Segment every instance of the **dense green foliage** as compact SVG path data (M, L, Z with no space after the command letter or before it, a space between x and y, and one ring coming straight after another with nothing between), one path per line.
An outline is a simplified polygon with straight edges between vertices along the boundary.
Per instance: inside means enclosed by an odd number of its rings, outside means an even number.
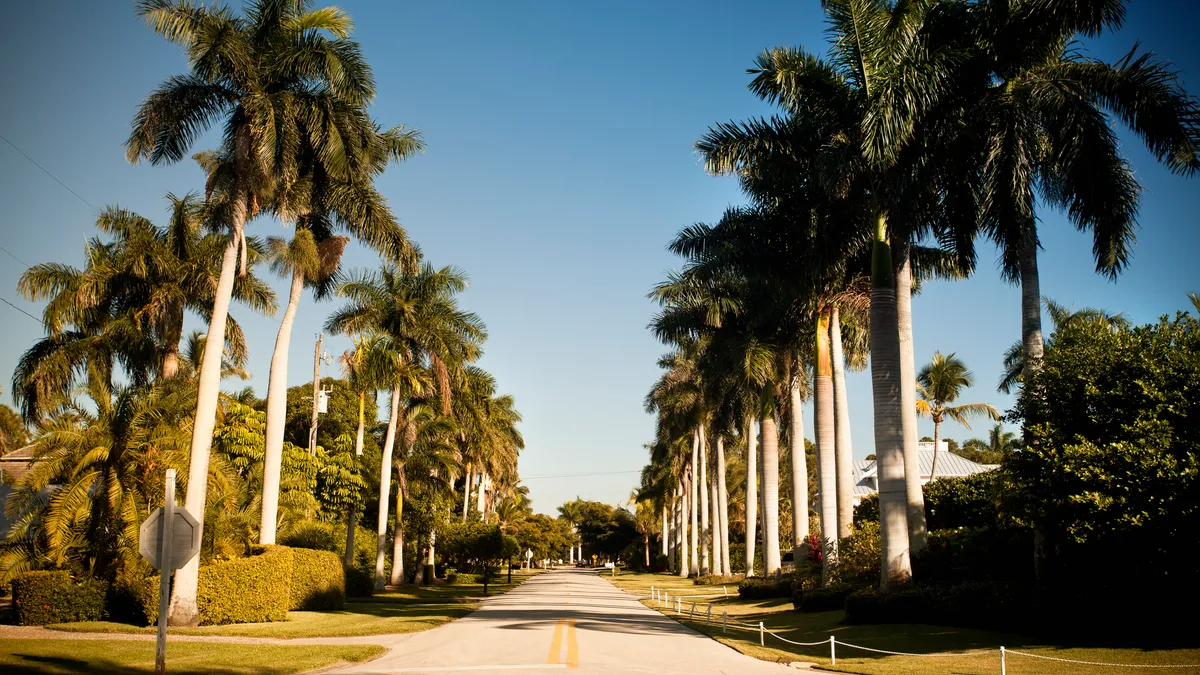
M624 509L615 507L599 502L577 499L557 507L562 518L577 528L578 534L583 543L583 551L585 558L594 555L616 559L624 554L631 556L637 553L634 549L642 541L637 531L633 514Z
M13 602L16 612L17 623L21 625L41 625L70 622L99 620L104 617L107 585L102 581L88 577L76 578L68 571L37 571L21 574L12 580L11 585Z
M763 577L752 577L742 580L737 589L738 595L743 599L754 599L783 598L790 597L793 583L793 577L790 573L777 576Z
M346 595L346 579L342 564L342 557L333 552L299 548L292 548L291 602L289 606L289 610L335 610L344 608Z
M926 521L930 531L963 527L986 527L996 523L1001 516L1001 501L1007 489L1008 474L1001 471L988 471L965 477L945 477L928 482L923 487ZM878 494L872 494L863 498L855 509L855 524L878 523Z

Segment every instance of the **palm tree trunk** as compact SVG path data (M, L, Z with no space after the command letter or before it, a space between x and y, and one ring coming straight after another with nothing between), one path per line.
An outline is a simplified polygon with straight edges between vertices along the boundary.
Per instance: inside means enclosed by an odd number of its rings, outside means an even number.
M837 499L837 474L833 390L829 332L831 313L829 307L823 307L818 317L816 341L816 372L814 392L815 422L817 430L818 481L821 515L822 562L822 581L826 584L830 583L838 562Z
M804 437L801 387L802 365L797 358L797 372L790 385L792 462L793 552L794 563L798 564L806 555L807 541L809 534L809 514L807 464Z
M677 503L679 496L679 491L676 489L669 500L664 512L664 516L669 516L669 521L664 517L664 523L667 530L667 536L665 539L664 553L667 557L667 562L668 572L673 573L676 571L676 560L675 549L677 545L676 517Z
M660 543L661 555L665 557L669 557L670 524L668 516L668 508L665 500L661 508L661 530Z
M359 414L356 434L355 453L355 457L361 457L364 445L365 419L365 392L359 392Z
M896 294L890 247L887 240L886 217L879 215L873 245L872 268L872 294L870 311L871 367L874 414L874 431L879 491L881 535L881 591L885 592L908 581L912 574L909 553L909 534L905 486L904 445L901 404L901 390L904 385L901 376Z
M650 569L650 554L649 533L643 533L644 541L644 558L645 568L648 572Z
M178 374L180 362L180 347L184 326L184 311L181 303L175 303L169 311L165 320L167 327L164 338L164 351L161 372L161 377L166 380L175 378Z
M699 460L699 435L694 432L691 458L689 484L689 508L690 524L689 557L690 563L689 576L699 575L699 528L698 489L697 480L700 476L698 464Z
M348 508L346 547L344 565L348 569L354 565L354 543L357 524L357 504ZM355 446L355 458L361 458L364 444L365 418L365 392L359 392L359 412Z
M722 553L721 546L719 505L720 503L718 487L716 461L716 454L714 450L712 460L712 477L710 481L710 494L711 524L710 532L712 555L710 572L719 575L724 574L722 567Z
M689 509L687 472L685 468L683 478L680 482L679 555L678 575L686 579L689 575L690 569L688 536L689 538L688 525Z
M730 561L729 540L729 516L728 493L726 483L726 463L724 441L723 435L719 434L717 438L717 476L719 503L721 547L722 553L722 574L728 576L732 574Z
M849 409L846 390L845 363L843 351L839 308L835 304L831 311L831 351L835 428L837 500L838 522L837 534L840 540L850 537L853 520L853 459Z
M393 559L390 580L392 586L403 584L404 570L404 542L403 513L404 491L402 487L398 487L396 497L396 509L394 521L393 544ZM397 467L398 484L403 487L403 477L404 467L402 461Z
M463 523L467 523L470 505L470 495L472 487L473 474L471 469L471 465L469 462L466 467L464 490L464 496L462 518Z
M286 422L287 371L291 332L303 287L304 276L297 270L293 272L288 303L281 322L271 362L266 409L266 421L263 468L263 491L261 501L260 544L268 545L276 543L276 535L284 427Z
M393 454L399 418L401 411L399 386L394 386L391 395L391 406L381 462L379 509L377 528L377 551L374 578L374 588L378 593L384 590L385 580L386 533L387 529Z
M478 473L477 490L477 500L476 509L479 513L482 521L486 523L486 515L485 511L486 501L486 491L489 478L486 471L482 471Z
M247 199L243 187L236 193L232 220L233 230L225 247L198 383L197 405L191 442L188 480L184 506L191 514L204 514L206 510L206 492L208 480L210 453L218 400L226 325L236 271L241 231L245 220ZM169 626L197 626L200 618L197 603L199 556L195 556L176 573L169 610ZM199 528L203 530L203 517Z
M753 416L748 416L747 421L747 430L745 436L747 444L746 460L745 535L745 573L746 577L754 576L755 568L755 553L757 535L756 531L758 526L757 521L758 494L757 485L757 440Z
M762 418L762 456L764 512L763 519L765 529L764 544L765 553L764 568L766 576L777 575L781 570L781 558L779 536L779 470L778 427L773 414Z
M933 481L935 477L940 443L940 422L934 419L933 450L933 455L929 480Z
M430 533L427 551L427 557L423 571L423 583L428 584L432 584L436 575L435 560L436 530ZM487 567L485 563L484 573L486 579Z
M903 459L910 555L922 550L926 546L927 534L919 457L916 409L916 377L911 315L912 281L909 248L906 243L901 251L901 262L896 271L895 288L898 333L900 354L899 371L901 425L903 437Z
M700 530L699 535L701 554L701 559L699 565L699 574L704 575L709 574L711 569L710 548L710 540L711 532L708 475L708 457L705 428L703 424L697 427L699 454L698 464L699 468L699 479L698 486L699 498Z

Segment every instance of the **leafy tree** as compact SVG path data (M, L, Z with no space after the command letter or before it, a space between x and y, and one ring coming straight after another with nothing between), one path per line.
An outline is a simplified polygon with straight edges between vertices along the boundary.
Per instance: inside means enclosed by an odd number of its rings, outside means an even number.
M634 517L628 511L599 502L577 499L559 507L559 511L565 519L569 513L581 538L585 556L593 554L616 559L639 540Z
M4 404L0 404L0 456L9 451L25 446L29 440L28 430L22 418L11 408Z

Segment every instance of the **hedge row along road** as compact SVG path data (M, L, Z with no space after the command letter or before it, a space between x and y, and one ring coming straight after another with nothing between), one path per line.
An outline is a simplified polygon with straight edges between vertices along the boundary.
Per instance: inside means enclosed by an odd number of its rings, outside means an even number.
M436 629L408 636L382 658L337 672L347 673L424 673L430 675L461 672L506 674L563 669L585 674L646 673L773 675L796 672L791 667L755 660L694 631L641 604L636 598L618 589L592 571L558 570L533 578L466 617Z

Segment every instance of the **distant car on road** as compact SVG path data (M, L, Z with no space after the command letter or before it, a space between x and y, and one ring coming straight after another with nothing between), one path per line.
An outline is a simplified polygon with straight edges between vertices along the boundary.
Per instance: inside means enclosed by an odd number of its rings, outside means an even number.
M589 567L588 563L584 561L580 561L575 564L575 567L580 568L585 568Z

